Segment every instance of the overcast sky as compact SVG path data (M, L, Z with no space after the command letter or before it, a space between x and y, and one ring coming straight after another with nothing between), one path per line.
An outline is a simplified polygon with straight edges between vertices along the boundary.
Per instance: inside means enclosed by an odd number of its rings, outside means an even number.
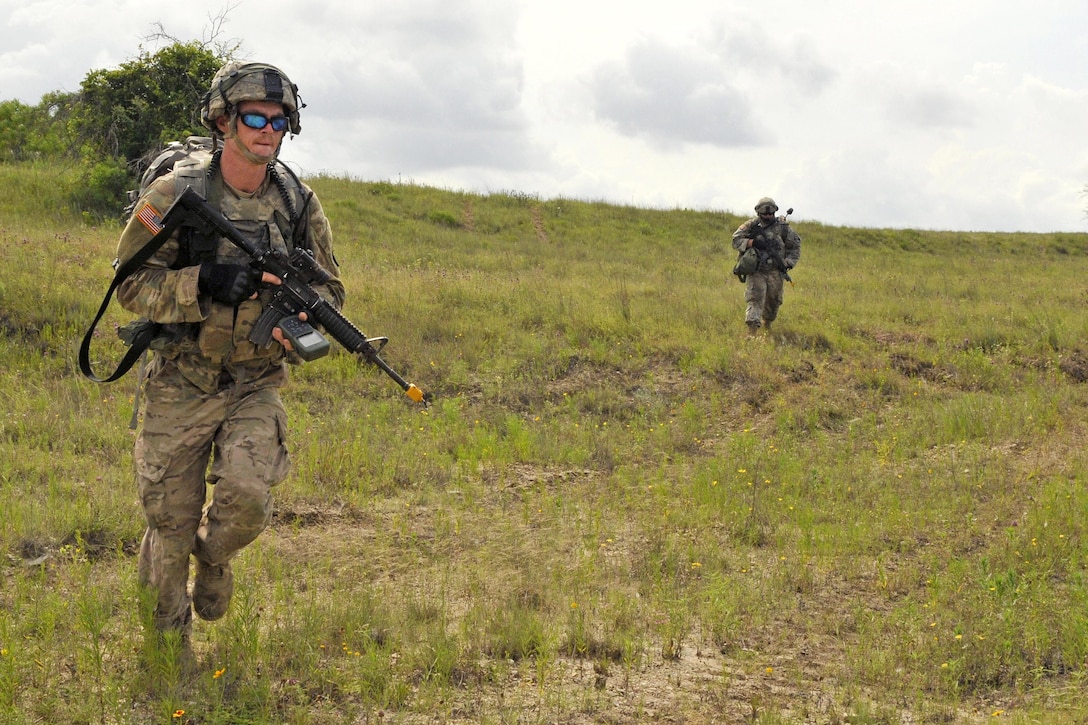
M227 13L218 41L239 40L245 58L279 65L298 86L304 103L301 135L286 141L282 157L304 173L330 172L367 180L404 181L481 193L505 191L661 208L713 209L747 214L761 195L796 209L794 220L847 226L996 231L1088 231L1088 3L1083 0L759 0L547 0L323 0L150 3L139 0L0 0L0 98L36 104L47 91L76 91L89 69L113 68L163 43L149 40L159 26L181 40L209 40L216 19Z

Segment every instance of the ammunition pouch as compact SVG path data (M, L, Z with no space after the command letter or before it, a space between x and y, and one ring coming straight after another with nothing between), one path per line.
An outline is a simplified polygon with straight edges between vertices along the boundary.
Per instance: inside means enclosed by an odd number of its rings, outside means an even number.
M173 324L162 324L153 322L145 318L140 318L118 328L117 334L126 346L138 351L149 349L159 351L188 339L195 339L198 327L194 323Z
M117 334L126 346L146 349L161 330L161 325L145 318L140 318L118 328Z

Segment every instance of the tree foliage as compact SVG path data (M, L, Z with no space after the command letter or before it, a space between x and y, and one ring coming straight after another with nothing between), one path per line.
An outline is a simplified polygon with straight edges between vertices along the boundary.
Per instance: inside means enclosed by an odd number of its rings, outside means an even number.
M199 104L219 66L240 51L240 41L222 41L221 34L231 7L227 8L211 20L210 35L202 41L182 42L161 27L147 41L165 45L153 53L140 46L138 56L117 68L89 70L78 93L54 92L44 95L35 107L14 100L0 101L0 163L66 159L79 163L83 169L80 187L73 192L74 200L84 211L99 215L112 215L122 209L125 189L129 189L166 142L206 133L199 119Z
M76 94L54 92L44 95L38 105L32 106L13 100L0 101L0 161L28 161L77 155L70 136L68 125L76 99Z
M95 160L122 159L135 173L146 155L157 150L166 142L201 133L203 128L199 119L199 103L215 72L224 61L200 43L176 42L152 54L142 50L137 58L122 64L119 68L92 70L82 82L72 126L74 134Z

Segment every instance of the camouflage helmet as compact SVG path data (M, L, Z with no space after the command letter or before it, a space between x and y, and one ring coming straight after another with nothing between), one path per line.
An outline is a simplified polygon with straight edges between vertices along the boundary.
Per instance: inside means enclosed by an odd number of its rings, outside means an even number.
M772 198L768 197L762 197L756 204L754 208L757 214L766 213L772 214L778 211L779 208Z
M242 63L232 60L218 70L212 80L209 91L203 97L200 111L202 124L214 132L218 132L216 122L219 117L227 114L242 101L269 101L282 104L288 117L291 134L300 133L299 109L305 105L300 103L297 88L282 71L273 66L259 63Z

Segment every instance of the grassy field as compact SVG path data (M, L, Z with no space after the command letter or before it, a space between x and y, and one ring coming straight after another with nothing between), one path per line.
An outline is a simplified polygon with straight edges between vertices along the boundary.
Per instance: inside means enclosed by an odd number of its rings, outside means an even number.
M1088 719L1088 452L1088 343L1084 273L1088 234L971 234L830 227L804 221L804 200L795 199L804 251L773 333L748 337L729 237L742 218L714 211L651 210L509 192L483 195L381 182L312 178L332 224L349 297L345 312L366 334L389 336L385 361L435 398L425 411L376 370L342 353L296 368L285 396L291 418L293 475L277 489L275 524L236 560L237 596L223 621L194 624L194 669L145 634L133 553L143 529L132 476L134 375L112 385L91 384L76 369L76 350L107 286L119 226L92 225L64 207L69 170L0 165L0 594L0 723L839 723L1082 722ZM114 304L93 347L98 372L108 372L123 352L111 330L130 319Z

